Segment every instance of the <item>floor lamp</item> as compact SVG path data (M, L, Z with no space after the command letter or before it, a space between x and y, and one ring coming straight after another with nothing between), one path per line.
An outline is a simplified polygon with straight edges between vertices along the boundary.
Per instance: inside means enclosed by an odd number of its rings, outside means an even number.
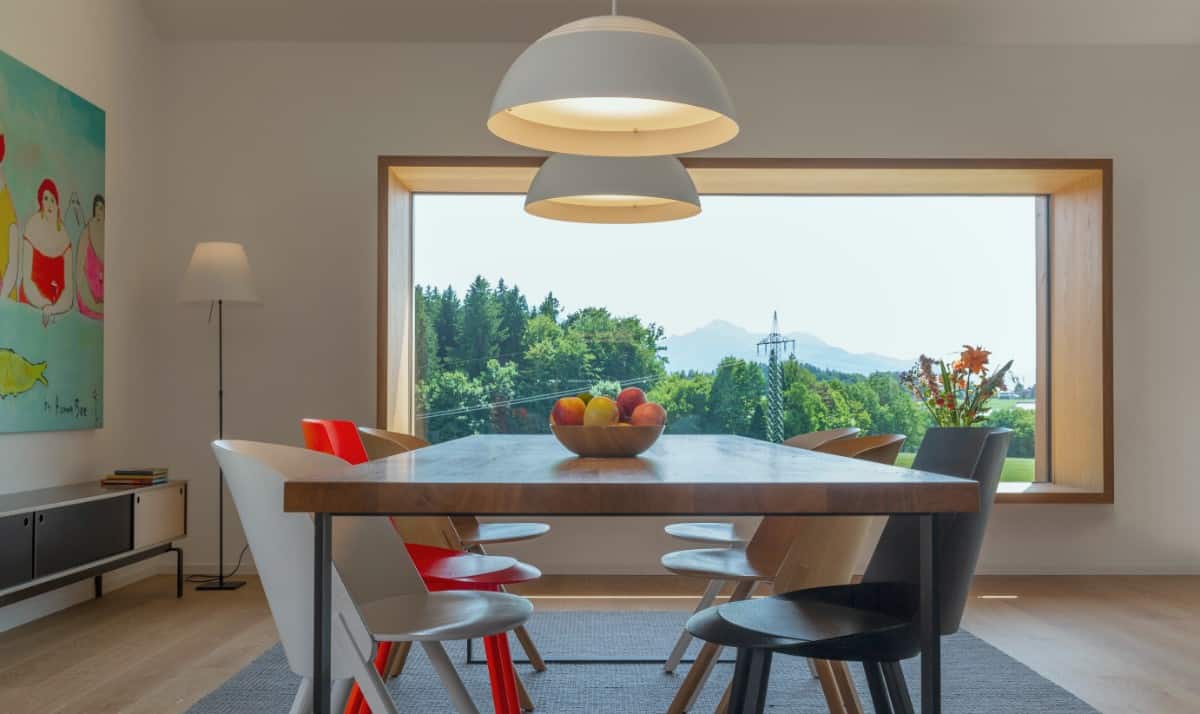
M218 331L218 439L223 437L223 303L259 303L246 253L240 244L228 242L201 242L196 245L180 287L179 303L208 303L210 307L210 322L213 306L217 311ZM219 468L218 507L218 569L215 577L197 586L196 590L234 590L244 585L245 581L226 580L223 563L224 548L223 541L224 530L223 523L224 486L223 473Z

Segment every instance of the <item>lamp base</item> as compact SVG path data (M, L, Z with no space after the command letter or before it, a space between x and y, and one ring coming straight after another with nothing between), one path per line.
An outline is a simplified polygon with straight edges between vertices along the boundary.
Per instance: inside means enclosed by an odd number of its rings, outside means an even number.
M227 580L214 580L213 582L201 584L196 586L195 590L201 591L236 590L245 585L245 581Z

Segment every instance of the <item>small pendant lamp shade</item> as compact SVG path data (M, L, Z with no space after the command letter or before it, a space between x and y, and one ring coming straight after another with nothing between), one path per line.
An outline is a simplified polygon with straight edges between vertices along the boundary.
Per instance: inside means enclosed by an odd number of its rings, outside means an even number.
M645 223L675 220L697 215L702 209L693 181L679 160L673 157L612 158L556 154L549 157L535 176L526 197L525 210L532 215L564 221L591 223Z
M248 259L242 245L230 242L201 242L196 245L181 284L178 299L182 303L221 301L235 303L259 303Z
M496 93L486 126L496 136L519 145L551 152L596 156L657 156L690 153L725 143L739 133L733 106L718 71L701 51L679 34L654 22L626 16L614 15L581 19L552 30L525 50L510 67Z

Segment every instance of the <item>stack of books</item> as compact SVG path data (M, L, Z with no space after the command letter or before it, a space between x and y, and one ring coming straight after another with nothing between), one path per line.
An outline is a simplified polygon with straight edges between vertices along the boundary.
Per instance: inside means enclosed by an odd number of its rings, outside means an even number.
M102 479L102 486L144 486L162 483L167 480L167 468L128 468L126 469L117 469L111 474Z

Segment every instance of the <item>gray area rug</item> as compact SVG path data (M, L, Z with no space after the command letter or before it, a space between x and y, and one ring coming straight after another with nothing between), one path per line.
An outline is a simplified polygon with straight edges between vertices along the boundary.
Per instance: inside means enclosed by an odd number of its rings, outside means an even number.
M948 714L1071 714L1096 712L1093 708L1015 660L969 633L961 632L944 640L943 655L944 711ZM534 673L526 663L517 668L541 714L663 713L689 667L684 663L674 675L665 674L659 665L573 664L551 664L545 673ZM689 613L681 612L543 612L536 613L527 627L545 657L600 658L665 658ZM288 712L299 680L288 668L281 647L276 645L190 709L190 714L210 714ZM775 658L769 686L768 710L801 714L826 714L819 686L801 659L783 656ZM400 711L423 714L453 713L450 704L422 651L415 647L405 670L389 687ZM465 644L458 642L445 644L482 713L492 710L485 664L464 664ZM712 712L732 672L732 664L718 664L694 711ZM915 702L919 700L919 659L903 664ZM860 667L851 665L865 705L869 702ZM511 643L514 656L521 652L515 640ZM476 656L482 658L482 648L475 647Z

